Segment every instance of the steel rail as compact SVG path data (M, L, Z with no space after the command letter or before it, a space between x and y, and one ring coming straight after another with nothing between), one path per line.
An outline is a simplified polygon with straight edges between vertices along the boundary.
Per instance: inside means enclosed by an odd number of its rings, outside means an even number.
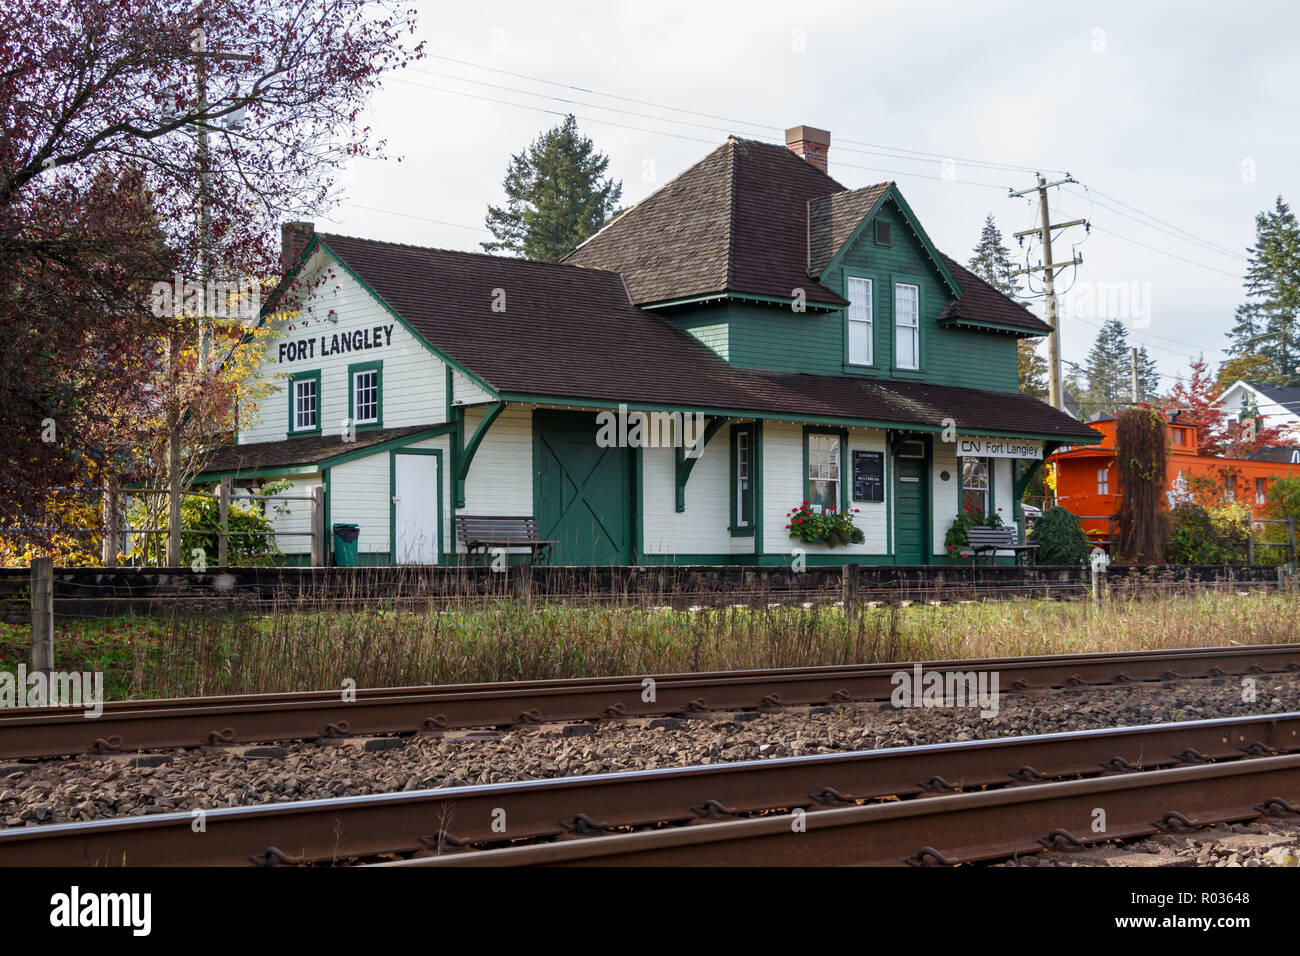
M1254 819L1269 813L1299 812L1293 803L1300 792L1300 754L1158 770L1137 774L1048 783L908 801L808 812L798 819L788 814L741 820L393 862L386 866L527 866L534 865L627 866L707 866L951 865L1010 857L1056 845L1076 846L1145 836L1164 830ZM1092 830L1100 809L1105 815L1105 830Z
M1300 643L1235 647L813 667L357 690L355 700L346 700L341 690L106 703L100 717L88 720L85 708L25 708L0 711L0 758L59 756L92 752L121 752L343 736L437 731L460 728L651 716L708 711L816 705L889 699L896 686L893 674L919 666L926 671L997 672L1002 692L1147 681L1161 681L1300 670ZM647 680L653 681L653 700L647 699Z
M567 843L574 835L778 809L807 808L809 821L848 802L909 796L956 787L975 788L1089 774L1128 777L1139 771L1193 761L1249 759L1254 754L1300 753L1300 714L1295 713L1119 728L674 768L215 809L202 813L180 812L0 830L0 866L168 865L335 862L425 851L451 852L447 859L472 861L493 850L456 853L457 847L556 837ZM938 797L925 796L914 802L931 803Z

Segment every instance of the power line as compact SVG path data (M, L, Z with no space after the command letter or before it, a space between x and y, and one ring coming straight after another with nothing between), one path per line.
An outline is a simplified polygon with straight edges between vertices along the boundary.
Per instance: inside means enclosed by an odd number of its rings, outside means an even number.
M1192 234L1179 235L1183 230L1166 229L1159 226L1146 222L1136 216L1130 215L1105 203L1092 199L1093 206L1102 208L1145 227L1170 236L1176 239L1194 244L1206 250L1237 259L1243 262L1247 261L1245 257L1222 248L1217 245L1201 239ZM1078 198L1087 200L1091 198L1070 190L1065 190Z
M1240 280L1241 276L1195 261L1130 238L1098 226L1091 227L1098 231L1165 256L1169 257L1201 269L1231 278L1235 280Z
M426 217L408 213L368 206L350 202L341 202L340 205L347 207L423 221L460 229L490 234L490 230L483 227L468 226L443 220Z
M1246 257L1237 252L1204 239L1190 232L1142 211L1133 206L1094 187L1082 184L1086 191L1093 192L1127 209L1170 229L1203 243L1207 246L1227 255L1234 256L1245 261Z

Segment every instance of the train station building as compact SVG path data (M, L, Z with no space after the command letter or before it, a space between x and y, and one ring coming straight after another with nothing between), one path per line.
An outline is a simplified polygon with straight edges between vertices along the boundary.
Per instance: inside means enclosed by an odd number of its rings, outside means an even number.
M322 233L302 222L284 227L287 274L280 290L298 290L292 313L279 293L269 298L264 317L277 331L266 346L262 371L278 385L234 443L220 450L201 480L229 477L241 488L287 477L293 495L323 487L327 524L356 524L361 564L444 564L465 559L457 516L532 516L557 565L789 563L797 548L806 563L941 564L948 525L967 504L1019 521L1019 492L1056 447L1096 442L1096 431L1018 390L1017 340L1048 333L1045 323L937 250L895 183L847 190L825 172L829 134L799 126L787 134L788 147L732 138L586 241L562 263L545 263ZM806 501L810 509L849 512L862 532L860 543L792 539L789 514ZM302 531L308 513L294 507L274 518L280 531ZM283 537L279 544L292 561L309 549L303 537Z

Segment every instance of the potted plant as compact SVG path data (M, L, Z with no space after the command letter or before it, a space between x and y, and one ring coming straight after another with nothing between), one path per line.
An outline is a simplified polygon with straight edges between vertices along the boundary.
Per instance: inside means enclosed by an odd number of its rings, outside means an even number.
M965 504L963 512L954 519L945 536L945 550L950 557L956 554L964 547L969 545L967 534L968 529L973 526L1002 527L1004 523L1000 515L1001 507L994 513L986 514L980 509Z
M809 501L805 500L802 504L786 513L790 521L786 526L791 538L795 538L805 543L823 543L830 547L839 547L852 543L862 543L866 540L863 530L855 525L853 515L858 513L859 509L848 511L838 511L832 507L819 511L815 510Z

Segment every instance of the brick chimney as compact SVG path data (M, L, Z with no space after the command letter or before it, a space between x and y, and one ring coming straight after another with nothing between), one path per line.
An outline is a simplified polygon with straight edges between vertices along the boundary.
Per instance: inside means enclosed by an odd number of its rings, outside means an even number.
M281 257L283 270L287 273L296 263L303 250L314 234L314 222L287 222L282 224L282 248Z
M789 149L824 173L828 172L827 159L830 142L830 132L808 126L800 125L786 130L786 144Z

